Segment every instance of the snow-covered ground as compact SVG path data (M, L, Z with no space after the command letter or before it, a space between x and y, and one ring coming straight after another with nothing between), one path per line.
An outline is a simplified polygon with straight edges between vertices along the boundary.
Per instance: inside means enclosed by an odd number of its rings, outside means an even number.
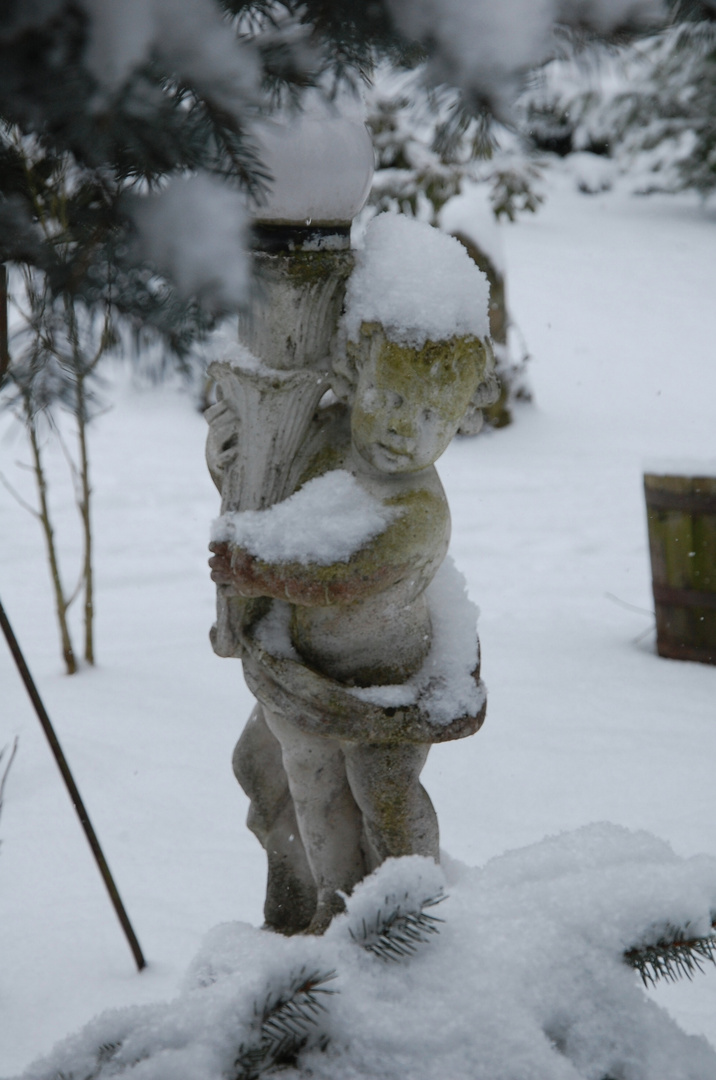
M637 199L617 194L579 195L569 173L557 172L545 208L505 230L510 308L530 349L535 404L522 407L510 429L453 444L439 465L453 511L452 551L482 612L483 674L489 689L488 721L476 738L434 748L423 776L440 818L442 846L453 858L475 867L504 852L595 821L648 830L669 842L678 856L716 855L716 668L656 657L641 474L645 463L661 458L716 459L716 307L712 299L716 214L689 197ZM139 390L118 376L113 408L95 423L92 434L97 570L98 667L70 679L62 674L40 531L35 521L0 487L0 593L63 744L150 965L138 976L48 748L4 644L0 642L0 748L19 734L19 751L7 783L0 830L0 1074L12 1075L106 1007L171 999L207 931L224 921L260 924L264 884L264 853L243 825L247 804L230 771L231 750L252 705L237 663L215 658L207 640L215 600L206 565L206 540L219 503L203 462L204 423L185 394L165 387ZM689 1032L704 1033L716 1047L716 970L690 983L661 987L654 995ZM77 544L70 487L58 457L53 491L63 554L75 574ZM0 470L29 498L31 477L14 463L28 458L21 431L4 417L0 437Z

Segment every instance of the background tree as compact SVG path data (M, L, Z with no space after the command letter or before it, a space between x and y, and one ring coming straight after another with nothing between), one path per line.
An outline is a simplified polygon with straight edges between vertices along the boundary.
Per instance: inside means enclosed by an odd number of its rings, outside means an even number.
M584 149L613 159L617 171L628 176L628 182L637 192L695 190L706 197L716 189L716 6L698 0L672 3L668 25L638 40L607 49L601 44L592 45L586 56L572 54L553 63L535 77L534 84L521 103L522 128L536 147L563 155Z
M64 662L68 675L77 672L77 661L68 618L69 609L78 595L84 594L84 661L94 665L94 576L88 426L97 403L95 388L98 364L118 342L109 309L103 318L96 312L88 312L69 297L52 297L45 275L25 266L17 277L19 296L14 304L19 324L12 338L6 375L7 389L0 403L13 410L22 422L27 433L37 493L38 509L28 507L41 524L46 547ZM61 445L72 474L82 532L81 569L76 587L70 592L64 584L49 495L49 480L44 457L45 433L52 433ZM77 448L74 456L65 442L57 414L58 409L71 413L75 427Z

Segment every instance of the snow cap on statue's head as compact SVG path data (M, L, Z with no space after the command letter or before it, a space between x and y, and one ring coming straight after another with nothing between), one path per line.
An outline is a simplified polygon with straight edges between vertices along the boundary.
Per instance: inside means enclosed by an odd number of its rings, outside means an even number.
M471 336L484 340L489 337L488 303L489 299L489 283L458 240L429 225L398 214L384 213L373 219L367 227L363 248L356 253L356 266L348 282L343 330L347 341L357 341L363 323L380 323L390 341L420 348L427 341L437 342L459 337Z

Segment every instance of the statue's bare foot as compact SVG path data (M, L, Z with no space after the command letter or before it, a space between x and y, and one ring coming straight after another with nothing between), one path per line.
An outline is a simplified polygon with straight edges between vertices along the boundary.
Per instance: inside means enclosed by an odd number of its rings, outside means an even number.
M343 899L340 895L334 893L328 900L320 901L313 917L309 925L303 932L304 934L318 936L323 935L335 916L345 911L345 903Z

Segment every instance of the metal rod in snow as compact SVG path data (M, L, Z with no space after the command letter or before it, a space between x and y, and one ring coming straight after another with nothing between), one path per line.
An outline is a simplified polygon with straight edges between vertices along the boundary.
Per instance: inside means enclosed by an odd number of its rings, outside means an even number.
M120 923L123 929L139 971L146 967L145 959L122 902L120 896L83 802L49 717L42 702L3 607L0 601L0 624L18 669L49 743L90 846Z
M0 383L9 368L10 360L8 342L8 276L5 264L0 264Z

